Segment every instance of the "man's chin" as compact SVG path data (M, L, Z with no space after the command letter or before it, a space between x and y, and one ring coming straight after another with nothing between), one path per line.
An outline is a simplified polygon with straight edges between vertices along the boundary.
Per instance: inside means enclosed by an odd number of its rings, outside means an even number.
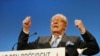
M51 32L59 32L59 30L54 30Z

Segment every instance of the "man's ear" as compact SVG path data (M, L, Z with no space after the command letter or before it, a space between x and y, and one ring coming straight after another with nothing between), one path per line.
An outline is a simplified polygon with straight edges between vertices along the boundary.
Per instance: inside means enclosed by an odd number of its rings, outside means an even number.
M65 31L67 27L67 25L64 25L63 31L64 30Z

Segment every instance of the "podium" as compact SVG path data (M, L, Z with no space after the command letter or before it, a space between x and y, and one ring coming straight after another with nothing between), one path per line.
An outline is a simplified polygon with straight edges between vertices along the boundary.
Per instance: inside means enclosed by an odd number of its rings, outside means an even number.
M42 49L38 49L24 50L19 50L17 51L18 50L12 51L10 51L0 52L0 56L65 56L65 48L63 47L59 47L61 48L48 48Z

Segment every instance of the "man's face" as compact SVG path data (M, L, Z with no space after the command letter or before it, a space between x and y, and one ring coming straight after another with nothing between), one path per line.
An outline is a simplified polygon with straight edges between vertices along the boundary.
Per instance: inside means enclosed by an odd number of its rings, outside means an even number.
M63 18L59 16L55 17L51 20L51 32L54 33L63 33L61 32L65 31L66 27L66 23L65 23Z

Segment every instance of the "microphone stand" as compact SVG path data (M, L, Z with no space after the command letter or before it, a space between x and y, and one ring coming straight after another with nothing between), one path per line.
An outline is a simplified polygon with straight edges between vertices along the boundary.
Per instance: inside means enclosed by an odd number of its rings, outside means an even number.
M16 45L16 44L20 44L20 42L16 42L12 47L11 51L12 50L13 51ZM33 37L31 36L37 35L37 32L35 32L28 37ZM28 39L26 38L22 40Z

